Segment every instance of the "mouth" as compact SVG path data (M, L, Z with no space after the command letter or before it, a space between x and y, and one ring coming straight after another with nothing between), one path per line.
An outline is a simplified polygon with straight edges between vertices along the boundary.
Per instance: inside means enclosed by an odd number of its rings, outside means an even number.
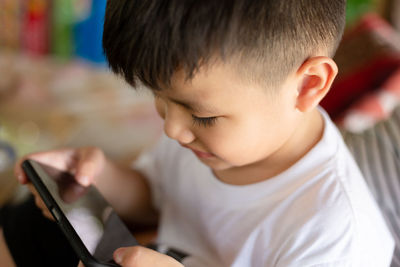
M186 145L182 145L182 146L191 150L192 150L192 151L197 157L205 159L208 158L216 157L214 155L210 153L197 150L190 147Z

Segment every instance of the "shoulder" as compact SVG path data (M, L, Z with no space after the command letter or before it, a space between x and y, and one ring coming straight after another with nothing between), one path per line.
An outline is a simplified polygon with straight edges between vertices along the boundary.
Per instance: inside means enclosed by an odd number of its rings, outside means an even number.
M368 187L352 156L339 136L335 134L335 129L331 129L333 134L326 133L325 141L331 153L323 155L323 143L314 152L313 157L309 157L305 165L297 170L298 178L297 183L279 204L282 209L274 225L265 225L261 231L263 235L272 234L277 241L276 248L276 266L321 266L360 266L382 266L390 260L393 241L382 216ZM336 139L336 146L331 146L328 141ZM379 265L370 265L371 262Z
M361 173L336 128L328 118L326 118L325 132L322 140L300 161L291 170L287 171L284 178L288 176L295 177L281 189L284 194L277 207L279 215L273 223L267 222L263 225L262 236L273 235L276 247L276 259L277 266L309 266L323 264L334 263L341 260L341 266L347 266L346 262L354 264L350 266L358 266L360 251L373 255L380 250L377 245L367 241L368 238L385 242L389 240L381 215L367 186ZM379 225L385 234L380 237L374 233L373 224Z
M260 233L263 237L259 240L274 240L275 266L313 266L321 263L332 262L340 260L343 264L347 261L352 262L357 252L357 248L359 244L357 230L358 226L357 221L354 215L354 210L351 202L342 187L338 178L334 172L328 172L323 175L316 177L301 185L288 196L279 203L279 206L274 212L279 215L273 221L269 220L264 221ZM264 243L264 249L269 249L271 244Z
M277 249L277 266L388 266L393 252L393 240L379 209L364 183L358 175L348 176L343 176L343 172L332 171L321 177L312 185L304 187L298 197L294 196L291 202L285 203L288 207L273 231L278 234L280 242Z
M282 253L278 262L287 263L280 266L290 266L297 262L296 266L304 266L335 259L351 259L355 252L357 241L357 224L351 206L344 193L339 190L326 188L330 191L329 195L324 195L322 191L320 196L309 196L309 200L305 197L299 200L298 204L294 205L292 212L296 212L296 220L290 221L282 222L281 226L286 227L287 231L280 247Z

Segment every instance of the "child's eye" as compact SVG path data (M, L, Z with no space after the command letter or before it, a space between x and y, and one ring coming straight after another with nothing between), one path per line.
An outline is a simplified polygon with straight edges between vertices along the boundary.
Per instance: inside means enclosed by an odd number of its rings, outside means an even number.
M217 119L217 117L197 117L193 115L192 114L193 124L196 125L207 127L210 127L214 125Z

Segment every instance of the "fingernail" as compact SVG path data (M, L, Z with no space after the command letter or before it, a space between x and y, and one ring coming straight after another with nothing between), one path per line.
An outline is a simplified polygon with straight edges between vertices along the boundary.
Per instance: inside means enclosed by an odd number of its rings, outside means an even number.
M86 186L90 185L90 181L88 176L79 176L79 179L78 180L81 185Z
M114 256L114 258L115 262L119 264L122 263L123 259L123 257L125 250L124 248L119 248L121 249L116 250Z
M22 174L18 174L17 177L18 180L21 184L23 180L23 175Z

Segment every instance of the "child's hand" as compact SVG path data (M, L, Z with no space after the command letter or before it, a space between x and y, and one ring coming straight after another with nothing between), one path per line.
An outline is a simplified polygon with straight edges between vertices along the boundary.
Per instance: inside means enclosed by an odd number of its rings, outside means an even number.
M27 184L29 181L22 169L21 164L26 159L32 159L44 164L51 166L60 170L72 173L75 177L78 183L84 186L88 186L93 183L94 178L99 174L104 166L105 161L105 157L103 153L100 149L93 147L84 147L82 148L69 148L57 150L29 154L18 161L14 169L16 177L21 184Z
M146 267L150 266L155 267L183 267L183 265L171 257L164 254L159 253L151 249L139 246L132 247L126 247L117 249L114 253L114 261L123 267ZM84 267L83 263L80 261L78 267Z
M105 157L103 153L100 149L92 147L75 148L71 148L49 151L30 154L22 158L16 163L14 171L18 181L22 184L27 184L29 189L34 194L36 205L41 209L43 214L48 218L52 219L52 216L39 196L32 184L30 183L21 166L22 162L27 159L32 159L55 168L74 174L77 183L83 186L88 186L93 183L94 179L103 169L105 162Z
M133 247L126 247L117 249L114 253L114 260L123 267L144 267L151 266L158 267L156 266L167 267L182 267L184 266L173 258L164 254L159 253L151 249L139 246L135 246Z

